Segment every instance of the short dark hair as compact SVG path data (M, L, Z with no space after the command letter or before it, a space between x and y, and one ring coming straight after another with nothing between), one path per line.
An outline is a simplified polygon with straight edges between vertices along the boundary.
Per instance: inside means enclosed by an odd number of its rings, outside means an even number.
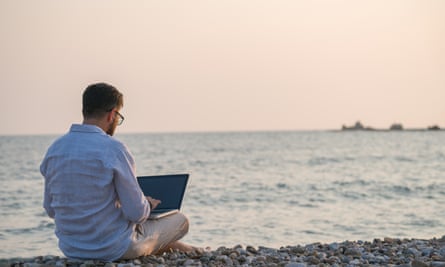
M83 102L82 113L85 118L101 116L105 113L110 111L114 108L123 106L123 96L114 86L104 83L97 83L89 85L84 91L83 94Z

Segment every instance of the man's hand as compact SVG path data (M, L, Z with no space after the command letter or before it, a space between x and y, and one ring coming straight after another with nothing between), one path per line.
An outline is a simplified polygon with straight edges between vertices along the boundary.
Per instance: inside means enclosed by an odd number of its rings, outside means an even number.
M160 200L152 198L153 197L147 196L146 197L147 201L149 202L152 210L156 208L161 202Z

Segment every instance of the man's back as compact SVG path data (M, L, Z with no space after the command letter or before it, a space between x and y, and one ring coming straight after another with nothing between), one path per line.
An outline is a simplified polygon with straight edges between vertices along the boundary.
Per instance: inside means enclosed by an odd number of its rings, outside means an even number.
M59 239L59 247L66 256L76 258L87 258L111 261L121 258L130 258L177 249L185 252L192 251L193 247L179 241L188 231L189 222L185 215L179 213L157 220L147 220L150 214L151 207L155 208L161 201L150 196L145 197L137 182L133 158L124 145L112 137L117 127L123 123L125 117L119 112L123 106L123 94L112 85L105 83L95 83L88 86L82 94L82 110L83 120L82 124L73 124L69 133L54 142L49 149L40 167L40 171L45 178L44 207L48 215L55 219L56 228L55 232Z
M136 181L133 164L133 159L124 146L97 127L90 125L73 125L69 133L59 139L49 148L46 156L41 166L41 171L45 179L45 189L44 206L49 216L54 217L56 225L56 232L61 250L69 257L86 258L116 259L122 255L129 246L134 223L145 219L149 211L145 209L143 204L129 211L128 206L125 211L117 205L116 201L140 203L139 198L140 191ZM136 196L128 196L128 191L124 194L118 196L119 192L118 184L126 187ZM131 186L136 188L131 191Z

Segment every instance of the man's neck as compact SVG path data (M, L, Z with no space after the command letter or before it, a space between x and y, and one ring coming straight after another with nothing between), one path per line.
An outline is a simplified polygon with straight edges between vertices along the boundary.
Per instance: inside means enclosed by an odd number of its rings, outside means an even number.
M83 120L83 124L92 125L94 125L100 128L105 132L108 130L109 125L107 123L106 119L88 118Z

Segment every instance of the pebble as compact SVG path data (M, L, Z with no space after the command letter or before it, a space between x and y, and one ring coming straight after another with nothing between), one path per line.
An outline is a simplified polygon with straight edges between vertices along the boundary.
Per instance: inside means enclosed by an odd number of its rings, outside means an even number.
M371 241L347 241L328 244L315 243L306 245L285 246L277 249L260 246L256 248L250 245L245 247L238 245L232 248L220 247L215 250L207 250L188 253L172 252L157 256L153 255L142 257L132 260L124 260L112 262L104 262L96 260L78 260L49 255L26 259L0 259L0 266L27 266L31 267L50 266L60 267L64 266L79 267L99 266L104 267L132 267L136 266L147 267L178 266L198 267L237 266L264 266L295 267L318 266L386 266L409 267L445 267L445 235L441 238L433 238L429 240L415 239L401 239L393 238L375 239Z

